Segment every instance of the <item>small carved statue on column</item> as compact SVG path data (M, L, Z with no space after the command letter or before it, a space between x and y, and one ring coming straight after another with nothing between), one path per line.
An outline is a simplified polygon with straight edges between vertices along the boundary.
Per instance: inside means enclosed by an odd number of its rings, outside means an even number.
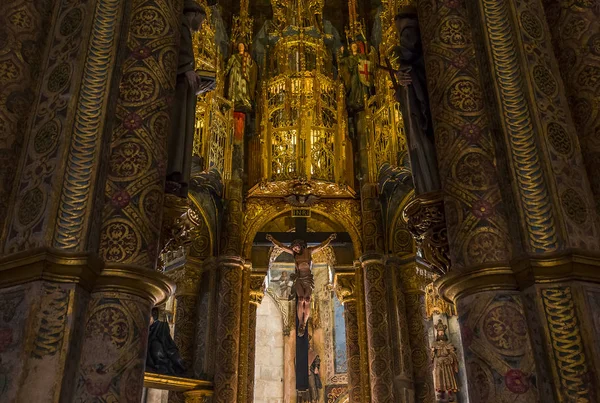
M203 79L195 70L195 58L192 43L192 33L199 30L206 16L204 9L193 0L185 0L183 14L181 20L181 33L175 94L171 116L171 133L169 141L166 191L183 198L187 197L187 193L192 164L192 152L195 129L196 100L199 94L213 90L216 84L214 79L210 78Z
M396 98L400 104L408 143L411 166L416 195L439 190L440 186L434 143L434 137L429 105L421 39L416 9L410 6L406 6L401 8L399 13L395 17L395 22L400 44L392 50L393 57L400 63L400 68L393 80L397 82L396 91Z
M296 277L294 283L294 287L297 298L297 312L298 322L297 337L303 337L310 314L310 310L311 298L314 287L314 278L312 272L312 255L318 252L327 246L336 238L336 234L332 234L327 240L315 247L307 247L305 241L301 240L294 240L289 247L276 240L269 234L265 238L287 253L293 256L295 261L295 271Z
M181 357L178 349L170 333L170 328L168 323L159 320L159 312L158 308L153 308L150 323L148 342L148 347L146 363L146 367L149 372L168 375L181 375L185 373L186 367L184 362Z
M436 340L431 348L432 352L432 358L434 369L434 383L437 394L444 395L440 397L449 401L453 401L453 395L458 391L458 387L455 374L458 374L458 358L456 354L456 349L452 343L448 341L448 337L446 333L447 326L445 326L440 318L435 326L436 336Z

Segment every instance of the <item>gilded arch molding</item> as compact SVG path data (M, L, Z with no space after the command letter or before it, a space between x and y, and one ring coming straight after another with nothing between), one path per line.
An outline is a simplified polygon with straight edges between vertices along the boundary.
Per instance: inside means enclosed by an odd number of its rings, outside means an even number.
M193 225L193 228L191 236L190 256L205 259L213 255L214 251L214 241L215 237L209 224L209 220L207 214L201 206L197 199L190 195L190 198L192 202L189 211L189 217Z
M355 257L358 258L362 251L361 220L360 211L360 201L351 199L325 199L317 202L310 208L314 212L340 224L349 234L352 240ZM288 205L283 199L267 198L252 198L247 200L244 217L243 253L245 257L250 257L254 238L259 231L271 220L292 210L292 206Z
M406 206L410 201L414 199L414 188L411 191L407 193L397 207L392 220L392 225L390 225L387 234L386 244L389 251L390 251L395 255L403 255L415 253L415 245L414 240L408 229L408 225L407 220L403 213Z

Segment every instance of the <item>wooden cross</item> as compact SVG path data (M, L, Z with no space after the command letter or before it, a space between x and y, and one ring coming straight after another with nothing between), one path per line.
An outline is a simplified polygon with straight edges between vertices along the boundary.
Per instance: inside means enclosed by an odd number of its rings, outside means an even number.
M295 232L269 232L276 240L289 245L293 240L300 239L304 240L308 244L318 244L326 240L333 232L307 232L307 217L295 217ZM333 246L340 246L345 243L350 243L352 242L351 238L347 232L337 232L337 238L330 244ZM258 232L254 239L254 246L270 246L273 244L266 239L267 232Z

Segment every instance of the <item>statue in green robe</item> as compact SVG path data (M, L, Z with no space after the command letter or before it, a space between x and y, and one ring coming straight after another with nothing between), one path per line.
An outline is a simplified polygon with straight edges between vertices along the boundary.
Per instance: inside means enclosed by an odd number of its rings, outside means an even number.
M237 46L237 50L228 60L225 72L227 79L226 95L229 100L234 102L234 111L239 112L250 113L254 107L257 76L257 67L255 62L247 51L244 43L240 42Z
M365 98L369 97L372 84L372 80L370 72L370 63L366 55L359 52L359 47L357 42L353 42L350 46L350 54L343 57L344 47L341 48L338 57L339 72L346 90L346 105L349 113L353 114L360 111L364 110L365 104Z
M175 93L171 116L171 134L169 140L166 192L182 197L187 197L188 184L191 173L193 144L195 129L195 114L197 95L215 89L215 81L211 79L203 79L195 72L195 60L192 42L192 32L199 30L202 23L206 17L205 11L199 4L192 0L184 0L184 12L181 19L181 35Z

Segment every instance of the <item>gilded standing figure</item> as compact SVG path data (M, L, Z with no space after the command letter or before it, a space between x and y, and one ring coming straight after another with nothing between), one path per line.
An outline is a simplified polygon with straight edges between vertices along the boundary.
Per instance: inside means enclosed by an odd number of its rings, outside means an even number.
M447 326L442 323L441 318L435 327L436 333L436 340L431 348L432 354L432 359L434 367L434 384L437 392L444 392L450 394L458 392L458 386L455 374L458 373L458 359L454 345L448 341L448 337L446 333Z
M257 80L257 68L256 64L248 52L244 43L241 42L237 44L237 52L232 55L228 60L225 72L227 79L227 98L234 103L234 111L239 112L250 113L254 107L256 82Z

